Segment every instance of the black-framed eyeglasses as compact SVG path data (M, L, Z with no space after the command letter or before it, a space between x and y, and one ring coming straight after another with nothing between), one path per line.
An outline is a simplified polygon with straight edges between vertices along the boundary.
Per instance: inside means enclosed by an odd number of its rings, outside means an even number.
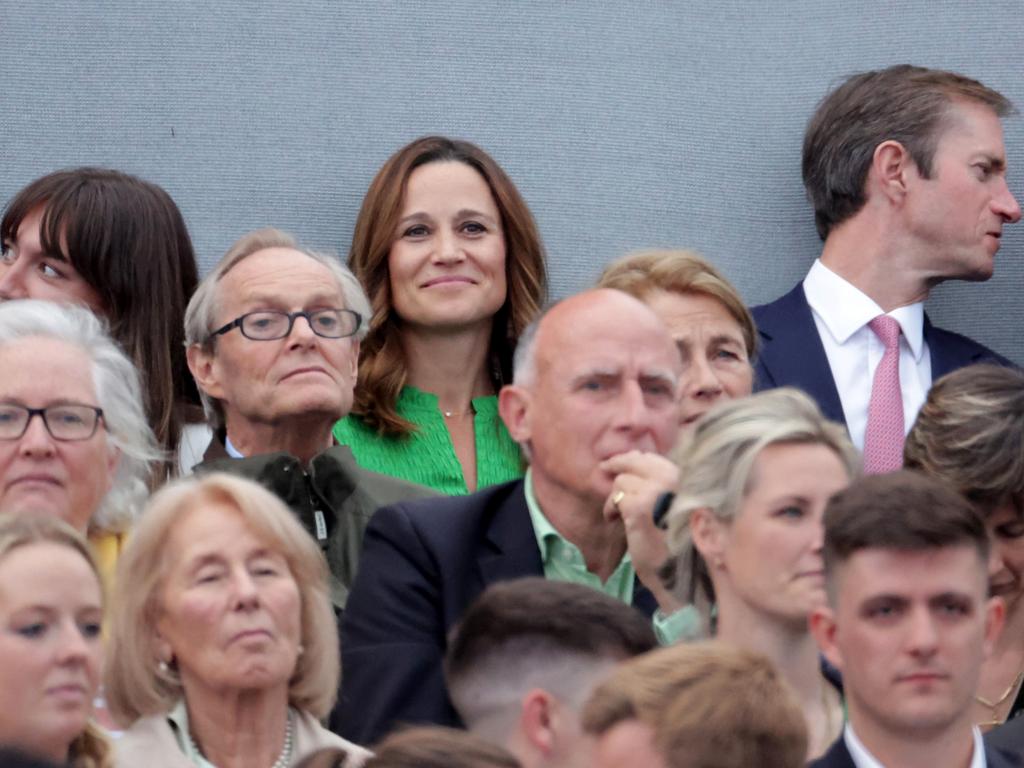
M244 337L254 340L274 340L284 338L290 335L296 318L304 317L315 334L325 338L336 339L352 336L359 330L362 318L359 313L346 309L324 309L312 311L298 311L290 313L271 310L264 310L247 313L235 319L211 333L211 338L228 332L237 326Z
M16 440L24 435L32 418L36 416L40 416L49 435L59 441L78 441L90 439L95 433L103 414L102 408L81 404L67 404L53 405L42 408L33 408L11 403L0 403L0 440Z

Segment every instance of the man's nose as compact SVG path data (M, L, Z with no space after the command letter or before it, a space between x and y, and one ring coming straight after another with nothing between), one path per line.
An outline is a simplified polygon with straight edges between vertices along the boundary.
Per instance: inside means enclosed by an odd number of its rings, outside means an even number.
M935 619L931 611L926 608L922 608L912 612L909 618L910 624L908 642L910 654L918 656L931 656L936 650L939 636Z
M995 197L993 201L996 212L1004 218L1008 223L1015 223L1021 219L1021 211L1020 204L1010 190L1004 178L1003 180L1001 194Z

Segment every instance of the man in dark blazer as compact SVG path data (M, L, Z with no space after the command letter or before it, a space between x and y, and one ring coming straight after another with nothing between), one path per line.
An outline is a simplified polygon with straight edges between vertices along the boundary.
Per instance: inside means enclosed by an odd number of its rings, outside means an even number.
M666 329L647 307L619 291L601 290L583 293L555 305L522 336L516 356L514 384L501 389L498 406L506 426L529 458L530 470L523 480L487 489L465 497L402 503L380 509L367 528L360 569L343 619L342 652L344 675L342 699L331 720L332 728L360 743L370 744L402 722L457 724L441 673L447 635L471 602L490 584L529 575L587 584L655 615L655 630L666 640L680 635L688 615L660 583L657 573L668 555L662 532L653 526L650 501L641 471L631 464L648 454L667 454L677 438L680 358Z
M824 515L825 533L823 551L828 602L811 613L810 628L825 658L842 673L848 724L826 753L810 764L814 768L1008 768L1022 764L1016 756L985 744L974 722L972 706L982 663L989 656L1003 624L1004 606L1000 598L988 596L989 541L983 521L965 498L939 481L909 470L860 478L830 500Z
M1004 358L968 338L931 326L922 305L934 285L949 279L986 280L991 276L1004 225L1020 220L1020 208L1005 182L1006 161L1000 118L1013 111L1009 100L978 82L953 73L903 65L853 76L825 97L809 123L803 145L803 177L824 247L804 281L778 300L753 309L762 347L756 366L755 389L795 385L812 395L829 418L846 423L853 442L863 450L869 430L869 406L878 371L896 370L894 410L902 403L903 420L888 437L895 441L910 428L933 380L962 366L984 361L1008 364ZM898 445L888 453L898 459ZM885 326L893 328L887 342Z

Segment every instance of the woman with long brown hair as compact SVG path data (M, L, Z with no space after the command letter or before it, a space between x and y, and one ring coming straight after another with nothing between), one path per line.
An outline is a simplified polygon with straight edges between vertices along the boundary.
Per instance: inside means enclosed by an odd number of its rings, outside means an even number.
M349 445L361 466L455 494L518 478L524 472L519 452L497 414L496 393L511 378L512 356L518 336L538 312L546 295L545 253L531 213L511 180L489 155L470 143L431 135L412 142L389 158L371 183L356 223L348 264L367 290L373 310L369 333L362 345L354 411L334 428L338 442Z

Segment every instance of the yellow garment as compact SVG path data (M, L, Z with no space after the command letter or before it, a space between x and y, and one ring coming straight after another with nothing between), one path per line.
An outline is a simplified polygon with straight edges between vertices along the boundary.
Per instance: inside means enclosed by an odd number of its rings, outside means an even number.
M127 538L127 534L121 533L100 532L89 535L88 539L98 566L105 590L109 591L113 586L117 561Z

